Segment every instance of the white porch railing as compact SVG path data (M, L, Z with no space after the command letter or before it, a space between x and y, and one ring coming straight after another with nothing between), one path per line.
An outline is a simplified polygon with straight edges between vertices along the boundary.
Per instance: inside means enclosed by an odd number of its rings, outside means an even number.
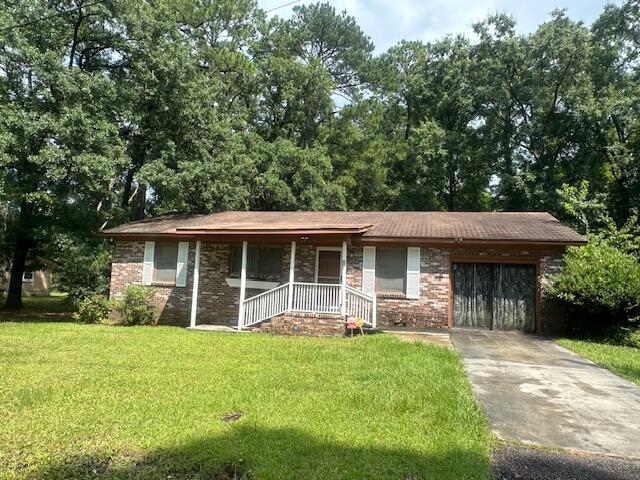
M244 302L244 315L240 327L242 328L250 326L283 313L287 310L288 292L289 284L287 283L247 299Z
M331 313L338 314L343 313L347 316L362 318L366 324L375 328L376 324L376 306L375 297L347 285L343 296L342 285L336 284L325 284L294 282L284 284L245 300L242 319L239 328L245 328L286 312L287 311L309 313ZM345 301L345 309L342 309L343 297Z
M293 282L293 288L292 311L314 313L341 313L341 285L337 284L329 284L309 283Z
M345 298L346 300L346 314L351 317L362 318L365 323L375 328L376 324L376 302L375 295L369 295L361 291L347 285Z

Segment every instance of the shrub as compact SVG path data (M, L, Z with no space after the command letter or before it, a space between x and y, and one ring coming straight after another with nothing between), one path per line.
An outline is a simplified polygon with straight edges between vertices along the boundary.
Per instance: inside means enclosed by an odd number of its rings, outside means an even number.
M67 293L72 301L77 302L97 294L104 294L107 289L107 281L109 269L110 253L103 245L76 244L66 240L61 242L61 253L55 258L58 264L53 275L54 289Z
M588 245L580 248L570 248L565 256L566 265L564 269L553 281L548 289L548 293L573 307L578 311L598 322L603 328L612 323L619 324L634 320L640 313L640 263L633 255L624 252L609 243L592 239Z
M153 299L155 291L142 285L131 285L125 288L122 300L119 301L117 309L120 314L123 323L129 325L147 325L155 323L156 309L153 303Z
M101 295L93 295L82 300L79 305L78 310L74 315L74 319L80 323L91 324L106 322L112 309L112 304L108 299Z

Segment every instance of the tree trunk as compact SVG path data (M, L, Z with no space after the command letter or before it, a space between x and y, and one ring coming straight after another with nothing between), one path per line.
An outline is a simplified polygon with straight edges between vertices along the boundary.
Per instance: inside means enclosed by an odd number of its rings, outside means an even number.
M134 168L128 169L125 177L125 181L122 196L121 207L126 210L129 205L130 198L134 176Z
M137 193L135 213L135 219L137 220L144 219L146 214L146 195L147 189L145 184L139 184L139 188Z
M5 304L5 308L10 309L20 309L23 307L22 302L22 288L23 274L25 270L26 261L28 252L31 246L31 242L21 234L18 234L14 247L14 252L12 260L10 281L7 298Z

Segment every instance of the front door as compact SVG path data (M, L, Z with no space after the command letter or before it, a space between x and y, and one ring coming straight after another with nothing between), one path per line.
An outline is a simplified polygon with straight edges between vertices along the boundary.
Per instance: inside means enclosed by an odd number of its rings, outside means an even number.
M317 276L317 283L334 284L340 284L340 272L341 252L336 250L318 250L317 255L317 266L316 270Z

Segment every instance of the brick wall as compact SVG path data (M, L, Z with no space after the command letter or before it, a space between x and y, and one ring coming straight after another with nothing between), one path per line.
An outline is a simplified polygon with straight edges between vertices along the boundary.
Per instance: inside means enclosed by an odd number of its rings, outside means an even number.
M420 298L407 300L404 295L392 295L378 294L378 325L443 326L448 325L449 293L449 260L451 255L480 256L539 256L542 287L548 282L548 278L563 268L562 253L557 251L540 252L488 250L421 248ZM239 289L231 287L226 282L229 272L231 253L231 245L203 243L201 247L200 280L198 300L198 323L236 323L239 303ZM156 286L156 303L159 313L158 322L185 325L189 323L195 252L195 243L191 242L189 252L187 287ZM111 298L119 298L126 284L141 284L144 242L117 242L114 247L111 282ZM316 246L297 244L295 280L302 282L313 282L315 277ZM543 332L557 331L563 325L564 317L558 306L543 297L541 304L541 315L544 327ZM347 282L353 287L362 288L362 247L350 247L348 251ZM283 251L281 282L288 282L290 254L290 245L285 245ZM262 292L260 290L248 290L246 298Z
M464 249L421 248L420 299L406 299L404 295L396 295L378 294L377 299L378 304L377 315L378 324L382 326L403 325L420 327L435 326L447 326L449 313L449 280L451 256L478 256L480 262L483 256L512 258L517 256L540 257L540 272L542 285L563 268L562 252L556 251L541 252L535 251L519 251ZM557 305L542 296L541 317L544 333L555 331L564 324L563 312Z
M154 301L157 311L157 323L188 326L193 280L193 272L195 257L195 243L190 243L189 248L187 283L185 287L180 287L161 285L153 285L154 293ZM117 242L114 247L112 257L112 266L110 292L110 299L120 299L126 286L132 284L142 284L142 276L144 249L144 242Z
M285 314L275 317L261 325L261 331L276 334L284 335L307 336L344 336L345 332L345 325L343 316L332 314L321 314L300 313L296 314Z
M377 294L377 322L379 326L408 325L421 327L428 326L441 326L447 324L448 312L448 257L443 250L421 248L420 299L408 299L402 294ZM362 271L363 251L362 247L353 247L349 249L348 256L347 280L348 284L356 288L362 288Z
M561 334L565 332L567 326L568 314L566 307L558 302L547 297L544 293L553 276L561 272L564 267L564 262L563 255L556 252L554 253L543 254L540 258L540 271L541 303L542 332L539 333L550 334Z

